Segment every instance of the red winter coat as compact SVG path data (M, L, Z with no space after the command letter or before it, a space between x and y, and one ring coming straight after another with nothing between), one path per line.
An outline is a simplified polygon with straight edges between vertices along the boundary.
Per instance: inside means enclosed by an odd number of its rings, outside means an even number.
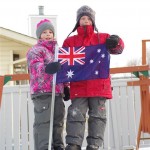
M71 82L70 85L70 98L72 99L78 97L104 97L108 99L111 99L112 97L111 82L110 77L106 79L98 79L83 81L75 82ZM86 46L95 45L99 44L99 40L101 45L102 44L105 44L106 40L110 35L106 33L94 33L93 26L81 26L77 28L77 35L71 36L64 40L63 47L71 47ZM120 38L118 50L120 50L120 46L124 48L124 44L122 40ZM98 34L99 34L99 38L98 39ZM117 49L114 50L117 52Z

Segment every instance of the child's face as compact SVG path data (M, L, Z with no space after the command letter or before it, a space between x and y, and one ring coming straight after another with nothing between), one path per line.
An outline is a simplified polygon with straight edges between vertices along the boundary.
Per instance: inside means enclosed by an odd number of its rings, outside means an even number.
M91 25L92 25L92 21L90 17L86 16L82 16L79 21L80 26Z
M52 41L54 39L54 35L52 31L48 29L46 30L44 30L41 35L41 39L49 41Z

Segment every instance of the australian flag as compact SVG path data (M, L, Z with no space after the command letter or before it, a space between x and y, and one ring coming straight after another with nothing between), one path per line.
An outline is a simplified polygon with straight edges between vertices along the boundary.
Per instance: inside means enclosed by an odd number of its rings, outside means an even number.
M77 47L59 48L58 57L58 59L61 64L61 69L57 72L56 83L72 82L84 80L88 80L102 78L108 78L109 74L110 56L109 52L107 51L106 46L105 44L98 44L100 45L81 47Z

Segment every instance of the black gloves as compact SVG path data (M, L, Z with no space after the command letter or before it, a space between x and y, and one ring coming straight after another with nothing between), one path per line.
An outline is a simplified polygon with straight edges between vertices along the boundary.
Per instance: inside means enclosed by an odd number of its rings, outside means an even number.
M64 87L64 98L63 96L64 101L68 101L70 98L70 91L69 87Z
M53 74L59 71L61 67L61 64L58 62L52 62L48 64L47 65L45 69L45 72L49 74Z
M118 45L120 37L117 35L111 35L110 37L106 39L106 48L109 49L116 48L117 44Z

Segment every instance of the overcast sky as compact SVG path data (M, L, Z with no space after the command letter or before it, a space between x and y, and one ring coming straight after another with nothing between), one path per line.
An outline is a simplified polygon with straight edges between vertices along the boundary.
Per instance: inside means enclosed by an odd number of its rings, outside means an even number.
M29 30L28 19L29 15L38 15L39 11L37 7L41 5L44 6L44 15L57 15L57 37L59 45L61 46L63 41L73 28L76 22L76 12L79 7L85 4L93 8L96 12L96 25L99 30L99 32L103 32L111 34L117 34L124 40L125 46L124 52L120 55L116 56L111 56L111 67L116 67L125 66L130 59L139 58L141 57L142 50L141 39L150 39L150 23L149 19L150 15L150 11L149 0L52 0L0 0L0 26L24 34L29 35Z

